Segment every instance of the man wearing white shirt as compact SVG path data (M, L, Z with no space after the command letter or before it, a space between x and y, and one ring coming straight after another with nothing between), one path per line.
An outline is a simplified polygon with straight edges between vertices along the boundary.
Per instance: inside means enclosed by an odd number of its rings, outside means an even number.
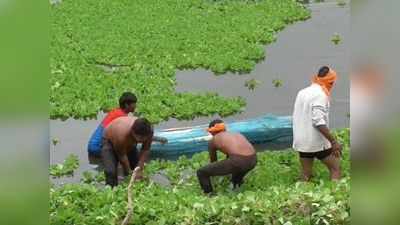
M332 135L329 130L329 110L330 104L329 102L331 90L337 78L336 72L327 66L323 66L319 71L312 79L312 85L299 91L296 98L293 115L293 149L299 152L299 156L302 169L302 176L304 181L309 181L312 175L312 171L314 158L321 160L326 165L330 172L330 176L332 180L336 180L340 179L340 164L341 146Z

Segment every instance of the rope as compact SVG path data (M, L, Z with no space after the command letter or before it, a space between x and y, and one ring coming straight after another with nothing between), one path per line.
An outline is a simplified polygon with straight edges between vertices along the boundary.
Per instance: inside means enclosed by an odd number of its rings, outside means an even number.
M140 167L137 167L133 170L132 174L128 187L127 193L128 197L127 212L127 213L124 219L121 224L122 225L128 225L129 222L133 214L133 209L132 192L132 187L135 180L137 171L141 168Z

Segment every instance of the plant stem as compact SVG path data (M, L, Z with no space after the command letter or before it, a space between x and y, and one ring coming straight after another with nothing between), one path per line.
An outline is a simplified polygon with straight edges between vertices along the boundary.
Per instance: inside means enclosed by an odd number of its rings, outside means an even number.
M133 170L132 174L128 187L127 193L128 197L127 213L124 219L121 224L122 225L127 225L129 222L132 216L133 212L133 206L132 195L132 191L131 191L134 181L136 177L136 173L140 168L141 167L137 167Z

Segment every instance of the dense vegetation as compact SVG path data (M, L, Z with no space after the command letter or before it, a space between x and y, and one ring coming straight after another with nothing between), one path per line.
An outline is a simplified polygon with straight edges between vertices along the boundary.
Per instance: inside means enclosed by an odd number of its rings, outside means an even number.
M136 183L134 187L134 216L131 224L197 224L201 225L208 224L244 225L283 224L287 225L294 224L349 224L350 217L349 206L350 177L349 172L349 130L345 129L337 132L337 137L344 145L344 149L342 162L343 178L340 182L330 182L327 170L319 162L315 164L315 176L311 183L298 182L299 176L299 165L296 152L290 151L268 152L258 153L258 165L246 178L245 184L239 190L231 191L228 178L217 178L213 180L217 195L212 197L203 196L194 171L208 162L207 153L196 154L192 159L182 157L177 161L151 161L146 167L146 177L150 177L155 174L162 173L167 175L171 182L170 187L163 187L149 179ZM126 200L127 184L123 183L113 190L98 183L100 179L86 175L81 184L69 184L59 187L52 187L50 191L50 224L55 225L85 224L89 225L118 224L123 218L126 212Z
M218 73L229 71L238 72L249 72L257 61L265 57L263 45L275 41L277 32L288 24L309 18L311 13L295 0L265 0L255 1L223 0L219 1L203 0L149 0L145 1L133 0L110 1L106 0L87 0L83 1L63 0L51 5L52 31L50 64L51 68L50 91L51 118L86 118L95 117L100 110L106 111L116 106L117 99L123 91L132 90L139 98L138 112L155 122L170 118L187 119L203 115L219 114L225 116L240 111L246 105L242 98L225 98L213 93L175 93L175 73L177 69L206 68Z
M75 169L76 170L79 166L79 159L77 155L71 154L64 160L64 162L63 163L51 165L49 169L49 174L54 177L70 176L73 175Z

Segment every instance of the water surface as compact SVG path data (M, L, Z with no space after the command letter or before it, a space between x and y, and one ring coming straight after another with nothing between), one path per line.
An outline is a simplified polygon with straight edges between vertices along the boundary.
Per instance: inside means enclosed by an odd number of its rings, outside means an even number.
M280 32L276 42L266 47L266 59L258 64L250 74L241 75L233 74L227 74L216 76L211 72L203 69L193 70L177 71L177 80L178 84L176 88L177 92L194 92L199 93L207 91L217 92L223 96L241 96L247 100L246 110L240 114L224 118L225 122L256 117L269 113L280 115L288 115L292 113L294 101L298 91L310 84L310 78L322 65L328 65L335 69L339 75L339 79L333 91L331 102L330 122L333 128L349 127L349 81L348 77L349 69L349 52L350 10L349 6L339 7L334 0L330 2L312 4L308 6L312 11L312 19L290 25ZM60 139L59 144L50 147L50 164L62 162L69 154L73 153L79 156L81 166L76 172L77 176L66 180L79 180L81 172L92 169L88 161L86 147L88 139L105 114L100 113L97 120L90 120L86 121L70 119L65 121L55 120L50 120L50 137ZM191 121L178 121L174 119L160 123L155 128L167 128L197 125L207 123L216 116L201 117ZM262 83L253 91L244 86L245 81L254 78ZM340 34L342 41L339 45L335 45L330 41L334 33ZM283 87L275 88L272 83L275 78L283 81Z

